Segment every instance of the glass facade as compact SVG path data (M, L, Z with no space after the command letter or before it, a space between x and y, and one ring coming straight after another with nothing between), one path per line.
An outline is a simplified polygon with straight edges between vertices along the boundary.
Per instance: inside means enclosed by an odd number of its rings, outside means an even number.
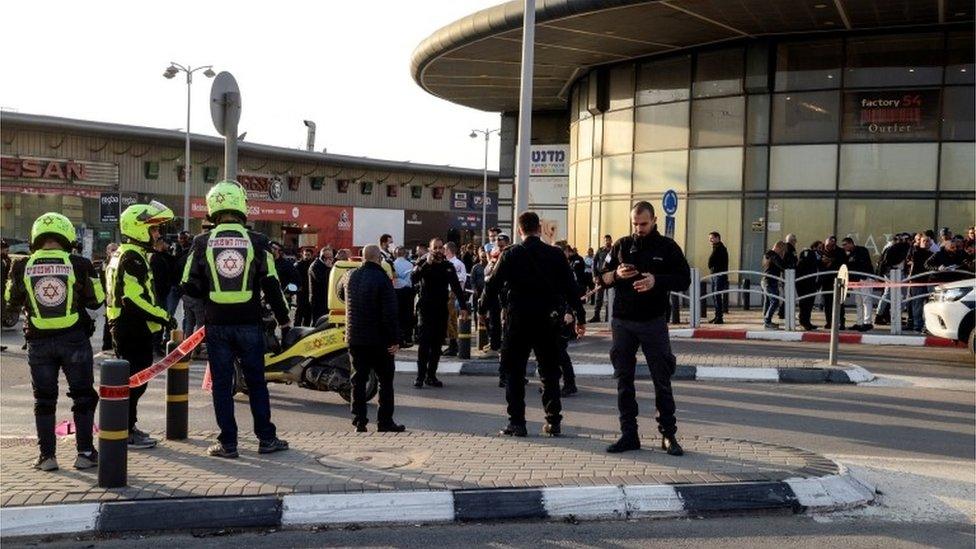
M763 250L789 233L797 234L801 247L830 234L850 235L877 255L892 233L948 226L958 232L973 224L976 201L976 130L974 106L974 43L972 29L947 30L925 30L743 41L736 44L620 63L609 68L607 111L594 115L586 109L591 77L584 76L572 87L570 123L572 178L569 202L573 244L584 249L597 244L604 233L619 237L628 233L629 204L644 199L660 208L663 192L673 190L680 194L673 235L694 265L705 270L709 250L707 232L718 230L729 248L732 268L757 269ZM663 230L665 213L657 211Z

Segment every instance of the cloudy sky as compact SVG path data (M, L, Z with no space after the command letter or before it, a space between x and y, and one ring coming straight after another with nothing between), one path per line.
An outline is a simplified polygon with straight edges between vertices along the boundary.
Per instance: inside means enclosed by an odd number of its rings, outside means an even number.
M0 107L6 110L172 129L185 127L186 89L182 75L168 81L161 75L171 61L194 66L210 64L233 73L242 88L243 110L240 128L250 142L300 148L305 146L304 118L318 124L316 148L336 153L478 168L483 167L483 142L468 138L471 128L498 128L499 115L461 107L429 95L413 82L409 69L411 51L437 28L503 0L395 0L232 2L171 0L163 3L109 1L85 2L35 0L5 3L3 43L5 76L0 83ZM192 90L192 131L216 136L209 113L210 80L197 75ZM497 140L493 140L488 166L497 170Z

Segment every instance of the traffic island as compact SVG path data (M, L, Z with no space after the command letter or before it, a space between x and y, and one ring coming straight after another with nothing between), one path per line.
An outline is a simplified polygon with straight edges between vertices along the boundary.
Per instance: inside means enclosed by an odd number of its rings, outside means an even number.
M646 438L644 450L608 455L604 449L615 437L609 434L570 433L560 438L515 438L459 433L415 431L403 433L281 433L291 444L291 451L268 455L257 454L256 445L242 444L239 460L206 457L205 451L215 433L193 433L187 441L162 441L157 449L129 452L129 487L114 489L97 488L96 474L65 468L50 474L31 469L34 439L6 439L0 453L6 470L0 485L0 531L3 537L148 531L375 523L422 523L508 519L660 517L779 510L792 512L823 511L865 504L873 499L873 491L823 456L793 447L716 437L683 437L684 457L669 456L656 446L656 437ZM73 457L71 445L61 443L58 459L68 465Z

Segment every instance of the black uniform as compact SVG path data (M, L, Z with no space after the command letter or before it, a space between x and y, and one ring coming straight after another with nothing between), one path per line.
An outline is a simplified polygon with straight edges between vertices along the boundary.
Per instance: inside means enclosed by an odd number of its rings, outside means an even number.
M825 327L830 329L833 306L831 296L833 292L834 281L837 276L836 272L842 265L846 263L846 254L842 248L835 246L833 250L824 250L822 257L821 271L836 271L832 273L819 275L820 291L827 292L824 296L824 310L826 322ZM844 317L842 313L839 317L841 325L838 328L844 328Z
M560 331L565 325L562 319L565 313L571 312L570 303L579 300L578 286L563 252L541 241L538 236L527 236L522 243L505 249L486 284L483 310L505 287L508 291L508 300L503 313L505 317L500 362L506 377L506 395L510 425L525 426L525 379L527 362L530 352L534 351L538 365L538 373L543 385L542 400L547 422L551 425L559 425L562 419L559 386L560 369L559 365Z
M723 273L728 272L729 260L727 247L720 241L713 244L711 253L708 260L708 266L710 274ZM727 301L727 294L718 294L714 296L714 302L716 310L714 318L716 322L722 321L724 311ZM712 278L713 292L720 292L728 289L728 274L721 274Z
M319 258L312 262L308 273L309 295L309 299L311 311L311 323L313 324L322 316L328 314L328 287L331 267Z
M816 249L806 248L799 253L796 268L796 291L799 298L799 324L807 330L813 329L811 315L815 300L815 294L818 289L817 276L801 279L807 275L813 275L818 272L821 264L820 252Z
M617 279L610 285L615 289L611 325L613 341L610 356L618 383L618 402L621 430L624 435L636 435L638 408L634 385L637 347L641 348L647 361L654 385L658 430L667 437L676 433L675 405L672 393L671 378L676 369L676 360L671 351L667 325L667 315L669 308L669 292L685 292L691 283L689 266L681 249L673 240L660 234L655 227L646 237L627 236L617 241L612 248L605 265L605 272L615 271L621 263L631 263L639 273L652 273L655 279L652 290L640 293L633 288L633 283L641 278Z
M457 272L451 262L445 259L437 262L430 261L428 255L417 262L411 274L411 282L418 290L417 310L418 314L418 358L417 381L435 380L443 342L447 330L449 290L453 291L454 295L461 296L465 295L458 279ZM459 299L461 309L467 311L467 303Z
M311 326L313 322L312 317L310 301L309 282L309 272L313 259L303 259L295 262L295 267L297 279L298 291L296 297L296 309L295 326Z

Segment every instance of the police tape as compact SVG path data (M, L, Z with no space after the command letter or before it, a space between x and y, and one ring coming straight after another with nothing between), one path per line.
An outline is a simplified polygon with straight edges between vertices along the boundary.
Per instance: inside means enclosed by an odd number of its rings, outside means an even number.
M193 351L205 338L205 328L201 327L182 342L175 349L162 359L149 367L133 375L129 379L129 387L134 388L145 384L175 364L179 362L187 355Z
M936 286L942 284L941 282L929 283L901 282L850 282L846 284L849 289L870 288L889 288L912 287L921 287Z

